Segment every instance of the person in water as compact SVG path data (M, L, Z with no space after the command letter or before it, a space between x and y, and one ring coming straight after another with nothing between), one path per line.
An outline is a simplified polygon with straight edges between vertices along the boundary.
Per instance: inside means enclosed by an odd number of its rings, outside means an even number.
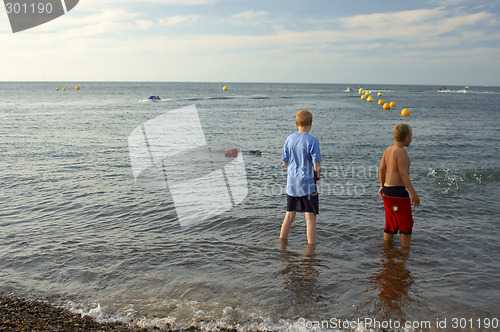
M413 223L411 205L416 207L420 205L420 200L411 182L409 175L410 160L407 152L404 148L409 146L412 140L412 129L407 123L400 123L393 128L393 134L395 143L386 149L382 157L379 170L380 188L378 194L383 199L385 210L385 216L386 222L384 232L384 241L392 241L394 234L400 233L401 248L409 248L410 246Z
M318 139L309 134L312 124L312 114L306 110L301 110L296 115L296 124L298 128L298 132L288 136L283 147L282 156L283 166L287 168L287 185L286 189L287 197L287 211L281 229L280 239L286 241L297 211L305 213L308 244L313 245L316 243L316 216L319 212L319 207L318 194L316 188L316 181L320 179L322 157L321 156Z

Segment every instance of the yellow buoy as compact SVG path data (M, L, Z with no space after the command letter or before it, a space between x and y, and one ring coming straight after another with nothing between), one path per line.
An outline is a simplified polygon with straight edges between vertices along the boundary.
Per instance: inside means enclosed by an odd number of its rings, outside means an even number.
M383 105L383 109L386 110L390 110L391 107L389 103L384 103Z
M367 98L367 96L363 94L361 97L362 101L363 100Z
M56 91L59 91L59 88L56 88Z
M384 100L380 99L378 102L379 105L383 105L385 103Z
M228 87L227 86L223 86L222 90L223 88L223 91L227 91L228 89Z
M77 84L75 87L75 90L79 90L80 88L79 84L78 86Z
M404 116L409 116L410 114L410 110L409 110L406 108L405 108L401 111L401 115Z
M362 88L361 87L358 91L358 92L360 95L364 93L364 89Z
M64 91L67 89L63 88L61 89Z
M392 101L390 104L390 107L396 107L396 103Z
M68 87L68 90L72 89L70 88L72 87Z
M468 91L464 91L464 94L468 93L466 92Z
M378 96L382 96L382 93L380 92L379 91Z
M372 97L371 95L367 97L367 102L372 102L373 100L373 95Z

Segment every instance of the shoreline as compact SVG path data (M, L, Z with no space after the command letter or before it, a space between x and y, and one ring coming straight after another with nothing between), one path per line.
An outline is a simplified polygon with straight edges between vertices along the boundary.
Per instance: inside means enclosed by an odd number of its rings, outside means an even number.
M25 299L12 295L8 295L0 293L0 331L92 331L146 332L151 329L132 326L122 322L106 323L101 323L86 315L81 316L66 309L55 306L46 301L40 299L34 300ZM157 331L163 329L155 328Z
M198 327L194 326L173 329L169 326L153 326L143 328L122 322L110 322L102 323L87 315L81 315L64 308L58 307L43 299L27 299L13 295L8 295L0 292L0 332L15 331L24 331L28 332L37 331L63 332L72 331L99 332L140 332L157 331L180 332L199 332L203 331ZM236 329L228 328L219 328L223 332L236 332Z

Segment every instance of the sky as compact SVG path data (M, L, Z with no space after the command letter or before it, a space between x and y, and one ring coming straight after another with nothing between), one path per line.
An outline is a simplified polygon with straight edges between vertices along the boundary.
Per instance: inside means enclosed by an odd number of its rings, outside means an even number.
M496 0L383 0L288 0L251 0L81 0L75 8L55 20L28 30L12 33L5 6L0 7L0 81L106 81L275 82L369 84L481 85L500 86L500 1Z

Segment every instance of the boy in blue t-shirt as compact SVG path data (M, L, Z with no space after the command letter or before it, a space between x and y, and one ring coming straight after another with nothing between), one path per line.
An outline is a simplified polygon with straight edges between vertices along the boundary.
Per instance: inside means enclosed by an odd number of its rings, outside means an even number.
M297 211L304 212L307 226L307 236L309 244L316 244L316 216L319 212L319 207L318 194L316 188L316 181L320 179L322 157L321 157L318 139L309 134L312 123L312 114L306 110L301 110L296 115L296 124L299 130L287 138L284 145L282 155L283 166L287 168L287 211L281 229L280 239L286 240Z

